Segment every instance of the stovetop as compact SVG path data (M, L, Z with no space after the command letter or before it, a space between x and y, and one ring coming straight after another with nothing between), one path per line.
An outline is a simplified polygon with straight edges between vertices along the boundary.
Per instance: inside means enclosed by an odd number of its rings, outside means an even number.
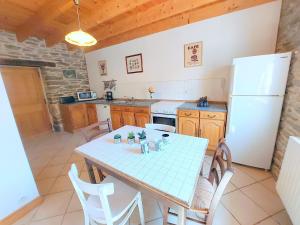
M160 101L151 105L151 113L165 114L172 115L176 115L177 113L177 108L185 102L183 101Z

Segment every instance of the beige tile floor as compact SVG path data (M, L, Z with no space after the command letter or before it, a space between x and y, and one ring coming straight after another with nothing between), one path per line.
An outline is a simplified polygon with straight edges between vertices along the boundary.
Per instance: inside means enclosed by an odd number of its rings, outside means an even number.
M61 133L52 133L42 134L37 137L27 140L24 144L40 193L44 196L44 202L15 223L15 225L83 225L83 213L79 201L67 175L68 169L72 163L76 163L79 170L81 178L88 181L88 176L83 159L75 153L73 151L75 147L84 143L84 141L80 134L71 134L63 132ZM227 188L215 216L214 225L291 225L289 218L275 190L275 182L270 173L265 171L242 166L234 164L235 174ZM162 225L162 209L161 204L150 196L143 194L143 203L147 225ZM137 210L130 219L129 223L134 225L140 223ZM206 156L204 167L206 175L211 161L211 156ZM174 223L176 218L169 216L169 221ZM188 221L187 225L196 223Z

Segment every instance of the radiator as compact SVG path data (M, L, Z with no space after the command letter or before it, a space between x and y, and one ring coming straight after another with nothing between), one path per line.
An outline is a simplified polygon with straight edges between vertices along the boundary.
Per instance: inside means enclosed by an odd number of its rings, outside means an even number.
M286 151L277 183L276 187L279 195L294 225L299 225L300 223L300 164L300 138L294 137L290 137L288 143Z

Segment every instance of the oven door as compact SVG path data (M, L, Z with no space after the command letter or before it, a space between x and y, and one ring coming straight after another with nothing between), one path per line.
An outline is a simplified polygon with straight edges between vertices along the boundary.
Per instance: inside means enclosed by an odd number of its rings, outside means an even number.
M172 126L176 127L177 123L177 117L176 115L162 114L152 113L151 116L151 122L154 124L163 124Z

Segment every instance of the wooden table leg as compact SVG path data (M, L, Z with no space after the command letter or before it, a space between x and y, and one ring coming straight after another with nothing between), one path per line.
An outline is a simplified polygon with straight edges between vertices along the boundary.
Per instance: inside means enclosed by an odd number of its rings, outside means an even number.
M91 183L96 184L96 180L94 172L92 165L92 164L89 160L85 158L85 161L87 168L90 180Z
M186 209L184 207L180 206L178 206L178 216L177 225L185 225L186 215Z

